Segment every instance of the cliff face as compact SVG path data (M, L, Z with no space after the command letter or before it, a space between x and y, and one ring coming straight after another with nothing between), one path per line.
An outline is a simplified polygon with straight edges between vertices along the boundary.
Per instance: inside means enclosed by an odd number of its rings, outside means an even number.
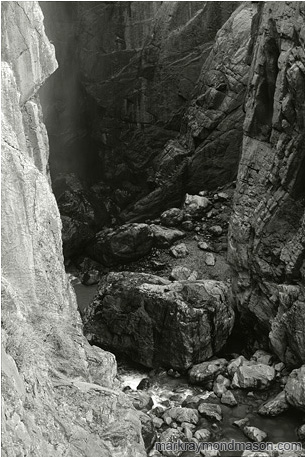
M279 358L289 366L299 366L304 358L304 264L304 120L304 2L268 2L260 6L253 24L252 43L252 60L246 104L243 145L229 235L229 257L234 273L233 288L238 308L252 343L266 336L266 345L270 345Z
M242 143L242 127L244 118L243 105L249 70L249 64L246 58L250 39L252 19L256 11L256 7L252 4L245 2L233 12L231 16L217 33L215 42L200 71L199 76L191 101L185 109L179 136L174 140L169 141L153 162L153 172L151 176L151 183L152 191L125 209L121 214L124 220L133 221L159 215L162 209L180 205L185 192L196 193L204 189L214 189L231 181L236 178Z
M143 220L180 201L186 190L185 175L189 151L179 148L182 153L164 146L178 135L184 111L192 97L202 67L212 48L216 34L240 2L95 2L94 7L88 2L71 2L71 6L43 1L41 5L45 13L48 36L54 41L60 66L59 70L42 91L44 112L51 144L51 168L56 195L61 196L63 186L58 193L59 172L75 172L81 174L89 187L94 183L101 183L98 187L88 189L89 199L96 212L108 202L107 209L94 220L99 227L109 223L114 216L122 221ZM151 205L145 213L140 201L153 192ZM167 189L166 180L174 187L166 192L160 190L160 183ZM54 17L60 17L61 27L55 27Z
M144 454L139 418L124 396L115 389L116 364L113 355L89 345L84 337L74 294L64 271L61 241L61 222L55 199L51 191L48 172L48 141L36 91L57 67L53 48L44 32L42 13L37 2L5 2L2 6L2 232L2 344L2 424L3 456L102 456L123 455L138 456Z

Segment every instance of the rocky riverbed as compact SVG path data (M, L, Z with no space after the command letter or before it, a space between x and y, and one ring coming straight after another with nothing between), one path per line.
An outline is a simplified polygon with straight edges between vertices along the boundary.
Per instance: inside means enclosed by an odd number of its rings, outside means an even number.
M227 290L230 283L226 238L228 219L231 209L233 186L192 196L187 195L181 208L171 209L154 221L124 226L97 238L96 244L102 243L111 265L107 268L96 261L83 260L79 271L75 265L71 272L80 277L73 280L85 328L85 334L91 343L115 352L118 356L118 382L120 387L132 401L135 408L141 412L142 430L147 452L151 456L160 456L154 448L154 442L175 442L179 440L190 442L229 442L233 440L241 442L295 442L303 439L303 374L302 370L291 373L277 357L263 350L252 351L244 346L245 340L234 331L234 312ZM133 260L131 237L145 246L150 242L149 252L138 260ZM119 264L118 257L128 255L131 263ZM241 452L220 452L224 456L240 456ZM174 321L171 315L184 317ZM196 335L206 337L203 343ZM158 319L162 310L162 324Z
M250 361L238 354L233 360L221 358L216 360L221 366L214 365L214 360L195 367L187 374L183 375L173 370L156 369L150 370L129 360L118 358L118 382L120 387L132 400L135 407L142 413L143 433L148 454L153 457L159 455L154 449L154 442L179 438L184 441L194 441L229 442L233 440L241 442L249 442L254 440L252 432L259 434L257 429L265 433L264 440L275 443L303 441L301 426L304 420L303 412L295 409L282 397L288 378L288 372L281 363L275 364L271 355L263 352L257 352ZM74 283L80 309L84 308L94 295L97 286L84 286L75 278ZM241 452L221 452L221 456L241 456ZM234 378L240 363L245 371L238 371L239 381L235 383ZM201 409L201 405L210 408L208 412ZM276 399L275 403L268 403L272 399ZM239 382L245 389L238 388ZM256 389L262 383L263 389ZM194 453L184 456L198 456ZM201 382L201 373L205 375ZM196 369L200 375L196 376Z

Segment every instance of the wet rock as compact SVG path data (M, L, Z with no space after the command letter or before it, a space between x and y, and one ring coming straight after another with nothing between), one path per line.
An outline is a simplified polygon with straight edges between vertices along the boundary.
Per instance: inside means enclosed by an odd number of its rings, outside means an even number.
M222 235L223 231L222 227L218 225L214 225L216 226L213 226L209 228L209 232L215 236L219 236Z
M204 259L205 264L208 266L214 266L216 261L214 256L213 253L206 253Z
M177 266L172 269L170 276L170 280L177 280L179 281L184 280L188 280L195 281L197 278L197 273L196 271L192 271L188 268L183 266Z
M287 403L285 391L283 391L280 393L272 399L260 406L258 412L260 415L269 416L275 416L280 414L287 410L288 410L289 406L288 401Z
M89 270L82 275L81 280L82 284L83 284L87 286L93 285L98 283L100 279L100 272L97 270Z
M153 233L154 239L154 245L159 248L163 248L171 246L173 243L182 238L185 237L185 233L177 229L172 229L161 226L151 224L150 227Z
M266 440L268 436L267 435L265 432L256 427L250 426L245 426L243 429L244 434L250 439L255 442L262 442Z
M162 225L169 227L175 227L179 225L183 222L184 216L184 211L178 208L172 208L168 210L167 210L161 214L160 219Z
M234 406L238 405L238 403L235 397L231 391L227 390L226 392L222 394L221 399L221 403L230 406Z
M164 413L163 418L165 419L168 417L180 423L186 422L188 423L197 424L199 420L199 415L197 410L195 409L188 408L184 407L174 407L170 409L169 409Z
M245 426L249 424L249 418L247 417L244 418L239 420L234 421L233 424L234 425L238 427L239 429L243 429Z
M151 380L149 378L145 378L141 380L137 387L137 390L148 390L146 389L150 388L151 384Z
M121 226L117 229L106 229L96 234L95 239L90 246L87 247L87 251L90 257L107 266L111 266L122 263L127 263L141 258L149 253L153 247L154 239L153 233L149 225L141 223L132 223Z
M147 454L150 451L153 446L157 438L157 434L154 425L152 418L149 415L142 413L138 416L141 422L141 433L144 443Z
M275 371L273 367L268 366L264 364L257 364L253 365L243 365L238 368L234 376L232 383L233 386L242 388L247 389L251 388L261 390L268 388L275 378Z
M183 243L182 243L175 246L170 249L170 253L176 258L185 258L189 253L189 252L185 244Z
M269 353L262 350L257 350L253 355L251 359L251 360L255 360L256 362L268 365L272 365L273 361L273 355L272 355Z
M202 394L204 395L199 394L201 395L188 395L186 399L183 401L182 406L184 407L188 407L193 409L197 409L200 403L206 400L207 400L208 396L207 394Z
M176 443L180 440L184 440L184 436L182 432L181 434L177 429L171 428L167 428L160 436L159 442L161 443L161 447L162 453L165 456L178 456L178 452L176 451L167 450L167 444L172 443Z
M140 410L146 412L152 408L153 406L153 401L150 395L142 391L133 391L131 392L129 391L125 393L131 398L133 406L138 410Z
M201 442L208 442L211 437L211 432L207 429L200 429L195 432L194 437L200 441Z
M219 405L203 402L198 406L198 410L201 415L210 420L220 422L222 419L222 410L220 406Z
M213 388L214 393L219 397L221 397L227 390L231 383L229 379L226 378L220 374L221 375L218 375L214 383Z
M289 404L299 409L304 409L305 405L305 368L304 364L301 368L293 370L290 374L287 382L285 386L286 399Z
M196 215L202 212L209 207L210 203L209 199L206 197L198 195L194 195L186 194L184 205L184 211L187 212L192 215Z
M221 358L195 365L189 372L189 379L191 383L204 385L208 382L213 381L218 375L223 373L226 371L227 363L226 359Z
M106 347L127 356L133 360L148 367L167 366L179 371L189 369L196 360L203 360L212 356L212 352L220 350L224 345L232 329L234 318L234 314L227 300L227 287L224 283L212 280L200 280L193 282L171 282L155 275L127 272L111 273L101 279L97 293L92 303L84 310L84 322L86 334L90 341ZM212 372L217 375L220 367L213 369L215 363L210 362L205 367L212 365L211 369L207 369L207 380Z

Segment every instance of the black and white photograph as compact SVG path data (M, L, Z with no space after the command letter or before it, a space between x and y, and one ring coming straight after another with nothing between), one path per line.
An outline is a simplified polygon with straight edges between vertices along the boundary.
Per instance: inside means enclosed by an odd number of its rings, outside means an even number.
M305 1L1 1L1 236L2 294L1 298L2 376L1 457L305 457L305 163Z

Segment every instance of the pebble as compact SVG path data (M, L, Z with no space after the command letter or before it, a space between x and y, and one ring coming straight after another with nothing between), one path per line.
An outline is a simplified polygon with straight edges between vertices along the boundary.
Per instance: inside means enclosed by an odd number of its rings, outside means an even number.
M199 242L198 243L198 248L202 249L200 250L205 250L205 251L209 250L209 246L206 242L202 241L201 241Z
M209 266L214 266L215 264L215 258L213 254L211 253L207 253L204 260L206 265Z
M209 231L214 235L219 236L223 233L223 230L221 226L218 225L210 227Z
M189 252L185 244L183 243L171 247L170 251L173 256L177 258L182 258L186 257L189 253Z
M224 192L219 192L217 195L218 198L222 200L228 200L229 198L228 194Z
M246 426L249 422L249 418L247 417L244 418L239 420L234 421L233 424L234 425L241 429Z

